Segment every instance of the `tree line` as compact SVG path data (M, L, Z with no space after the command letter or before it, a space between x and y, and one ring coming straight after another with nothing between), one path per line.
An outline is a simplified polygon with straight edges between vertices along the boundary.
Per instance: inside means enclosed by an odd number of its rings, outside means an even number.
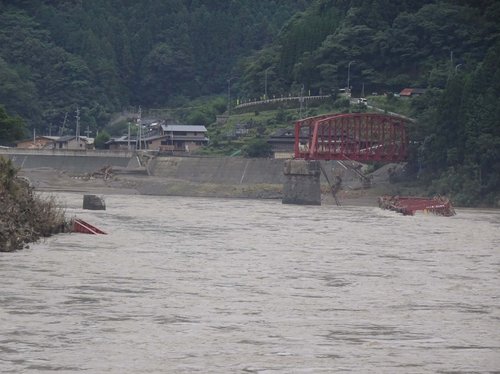
M250 55L272 41L284 22L299 10L303 10L310 1L300 0L281 1L257 0L220 1L208 0L155 0L144 2L113 0L60 1L54 2L44 0L14 1L0 0L0 104L4 105L10 114L22 116L29 128L36 128L38 133L58 132L66 113L72 118L77 105L81 108L82 121L93 131L107 123L111 114L131 105L158 108L168 106L180 106L196 97L223 93L233 68L241 57Z

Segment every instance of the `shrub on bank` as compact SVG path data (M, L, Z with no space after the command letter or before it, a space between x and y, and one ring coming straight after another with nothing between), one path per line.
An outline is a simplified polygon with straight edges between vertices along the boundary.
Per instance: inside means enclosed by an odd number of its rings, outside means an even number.
M7 252L22 249L25 244L39 240L42 237L47 237L56 233L68 231L69 225L65 218L65 213L56 203L53 197L43 198L35 195L32 188L27 181L17 176L17 171L10 160L0 157L0 252Z

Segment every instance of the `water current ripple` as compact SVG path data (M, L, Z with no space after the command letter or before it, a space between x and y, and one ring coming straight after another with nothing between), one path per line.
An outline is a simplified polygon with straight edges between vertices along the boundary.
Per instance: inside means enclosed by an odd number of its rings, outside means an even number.
M231 200L133 196L105 196L107 211L83 211L81 194L60 194L70 216L75 215L109 232L106 236L67 234L55 236L22 251L0 255L0 373L218 373L494 373L500 369L500 214L496 210L459 209L457 217L447 218L424 215L406 217L372 207L307 207L283 205L278 201Z

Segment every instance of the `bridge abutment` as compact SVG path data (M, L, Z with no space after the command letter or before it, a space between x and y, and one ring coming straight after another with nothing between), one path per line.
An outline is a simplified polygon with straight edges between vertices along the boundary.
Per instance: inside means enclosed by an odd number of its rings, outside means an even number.
M319 161L297 160L286 160L284 167L285 182L284 182L282 203L285 204L310 205L321 205L320 174L321 170Z

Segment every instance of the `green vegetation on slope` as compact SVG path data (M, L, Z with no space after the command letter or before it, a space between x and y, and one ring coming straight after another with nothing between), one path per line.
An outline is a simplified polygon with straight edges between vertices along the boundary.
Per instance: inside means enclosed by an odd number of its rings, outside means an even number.
M416 146L411 161L418 178L430 188L430 192L450 195L458 204L471 206L483 203L492 206L500 206L500 67L498 63L500 56L500 42L489 50L485 59L471 72L458 70L454 75L450 76L444 91L431 90L413 102L414 117L418 119L418 123L414 126L411 136Z
M199 97L224 92L227 78L240 57L247 56L273 40L283 23L298 10L303 10L308 1L302 0L280 1L258 0L221 1L207 0L176 0L137 2L114 0L95 0L50 2L43 0L0 2L0 101L12 115L21 115L30 129L36 128L38 133L48 133L51 125L53 134L57 133L67 112L72 124L77 104L81 110L81 123L95 134L97 129L105 125L112 114L129 105L140 105L151 108L163 107Z
M56 233L67 231L67 225L63 211L56 205L54 200L50 198L44 199L34 194L32 189L25 180L20 179L16 176L17 172L10 161L0 157L0 252L7 252L22 249L25 244L36 241L42 237L46 237Z
M303 85L306 92L328 93L347 86L349 71L349 84L356 95L360 94L364 85L366 92L396 92L405 87L445 87L449 75L458 64L460 70L471 71L484 57L488 49L500 38L500 27L497 21L500 17L500 4L494 0L472 1L424 0L397 2L382 0L323 0L314 2L306 11L299 13L289 21L273 44L245 61L240 68L242 96L250 98L262 96L266 74L268 96L296 93Z
M13 117L8 115L4 107L0 105L0 145L9 144L15 141L23 138L25 134L25 125L23 120L19 117Z

